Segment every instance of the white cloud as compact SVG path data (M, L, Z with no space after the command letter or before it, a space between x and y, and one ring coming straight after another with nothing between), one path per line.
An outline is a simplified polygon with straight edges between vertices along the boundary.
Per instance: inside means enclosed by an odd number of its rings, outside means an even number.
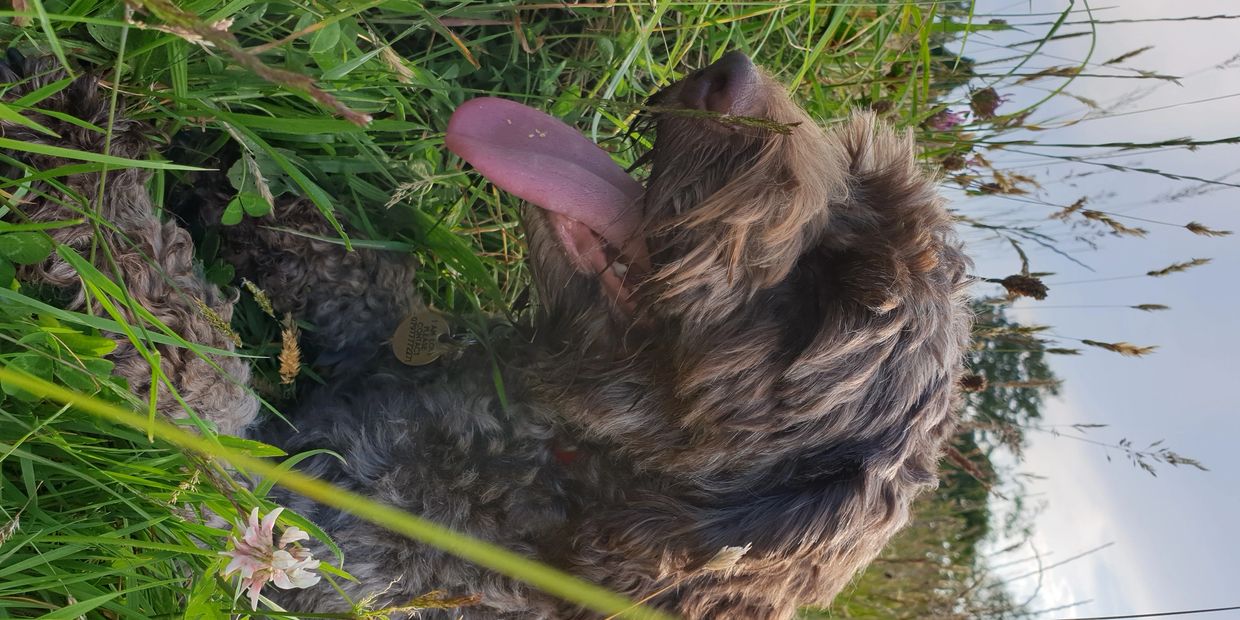
M1084 612L1108 613L1156 609L1155 589L1149 588L1150 578L1145 569L1147 565L1140 548L1143 533L1118 502L1112 484L1099 461L1106 462L1101 448L1063 436L1034 432L1025 455L1026 470L1044 478L1029 484L1029 493L1045 499L1045 507L1037 519L1032 539L1038 550L1046 554L1042 565L1052 565L1106 543L1113 543L1110 547L1047 570L1039 599L1046 608L1087 600L1094 601L1075 609ZM1093 422L1090 416L1084 415L1071 406L1072 390L1070 385L1066 397L1052 400L1043 407L1044 422L1048 427ZM1031 577L1024 586L1026 591L1036 583Z

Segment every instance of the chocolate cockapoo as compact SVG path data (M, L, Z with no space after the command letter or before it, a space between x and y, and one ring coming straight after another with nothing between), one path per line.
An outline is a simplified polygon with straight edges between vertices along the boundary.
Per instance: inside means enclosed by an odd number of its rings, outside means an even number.
M784 88L738 53L732 53L652 97L657 135L644 188L575 130L525 106L489 97L462 103L447 128L445 146L498 186L528 201L523 217L538 305L536 319L503 340L419 366L401 364L384 341L415 302L412 261L396 252L353 251L288 230L331 235L314 208L296 201L276 205L273 227L249 223L227 229L225 255L284 310L309 323L327 384L307 389L286 413L296 429L280 422L256 429L257 405L243 358L201 359L182 349L162 347L160 362L188 405L224 433L255 436L292 452L325 447L345 457L308 459L301 468L320 478L510 549L685 618L790 618L801 605L829 602L906 521L911 500L934 483L941 445L952 431L956 384L969 322L963 292L967 264L932 178L917 167L911 137L894 134L863 113L824 131L790 100ZM231 317L233 299L202 278L188 233L156 213L141 169L111 172L101 190L96 173L67 177L68 193L45 185L18 209L32 220L65 219L76 208L94 209L111 225L100 230L133 298L185 338L228 351L234 346L210 319ZM478 606L422 614L427 618L582 618L595 616L522 584L307 499L277 491L274 499L320 524L347 553L345 568L359 580L341 585L354 599L381 592L376 605L400 604L431 590L482 597ZM105 135L31 110L58 138L1 120L7 138L103 153ZM106 91L84 78L37 105L107 125ZM61 78L53 63L12 58L0 74L10 99ZM348 610L340 595L324 583L271 596L288 610L309 612ZM110 154L144 160L150 148L143 123L117 118ZM151 372L124 339L113 358L134 390L146 394ZM55 257L22 275L73 290L80 286L74 269ZM90 255L92 230L84 226L49 230L54 239ZM707 570L707 562L726 546L749 549L729 570ZM52 157L22 152L25 163L42 170L65 163ZM159 410L183 418L183 407L161 389ZM501 368L507 399L497 396L492 368Z

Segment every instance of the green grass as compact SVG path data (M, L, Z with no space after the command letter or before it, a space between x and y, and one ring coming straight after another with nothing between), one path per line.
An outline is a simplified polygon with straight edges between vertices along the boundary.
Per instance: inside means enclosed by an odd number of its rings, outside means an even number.
M214 169L240 155L229 175L238 196L222 222L207 231L200 245L209 278L236 287L231 269L215 258L212 239L238 220L268 211L263 195L308 198L332 223L346 217L358 231L336 242L415 254L421 262L418 284L429 303L454 314L521 313L527 282L515 201L468 172L442 148L442 132L455 106L474 96L498 94L545 109L586 131L627 166L648 149L650 137L634 129L645 97L729 50L741 49L785 83L820 123L840 122L854 109L877 109L889 123L917 130L928 165L944 165L970 193L1014 192L1021 181L963 160L1022 124L1028 109L973 120L968 126L933 129L947 106L967 107L973 63L954 54L968 37L1007 27L974 17L969 3L690 2L592 3L566 10L546 3L385 1L301 3L242 0L136 0L132 14L121 2L26 0L1 13L0 44L56 57L75 73L88 66L116 88L116 114L148 121L168 142L164 151L174 162L59 152L0 138L6 164L14 151L59 155L80 163L0 181L0 361L7 369L0 388L0 617L109 618L223 617L234 607L233 585L219 577L227 530L205 525L187 507L203 507L233 519L264 500L230 482L218 457L243 452L254 458L275 454L260 445L226 439L191 441L152 422L149 403L109 376L107 332L126 334L148 356L157 342L206 353L130 305L121 280L76 259L93 301L107 310L94 317L60 310L52 292L14 281L14 265L36 262L56 250L38 225L21 224L10 210L40 182L107 166L152 168L151 191L160 205L187 185L187 169ZM245 291L233 324L256 363L259 384L274 385L281 330ZM67 81L0 107L0 119L13 121ZM560 576L508 568L568 596L575 586ZM448 545L465 543L417 529L415 520L388 515L412 534ZM138 411L148 420L135 428L96 413ZM78 396L21 382L15 369L64 387ZM998 88L1018 78L1021 64L984 82ZM503 564L503 555L482 548L476 558L492 567ZM1070 14L1066 12L1039 32L1053 38ZM993 227L1016 244L1030 240L1026 233ZM615 609L616 601L578 589L604 608ZM128 325L118 308L127 306L144 321ZM1048 97L1057 96L1070 77L1057 77ZM1041 351L1047 343L1028 339L1019 346ZM80 217L106 227L84 208ZM289 521L320 533L288 512ZM1014 53L1036 58L1039 47Z

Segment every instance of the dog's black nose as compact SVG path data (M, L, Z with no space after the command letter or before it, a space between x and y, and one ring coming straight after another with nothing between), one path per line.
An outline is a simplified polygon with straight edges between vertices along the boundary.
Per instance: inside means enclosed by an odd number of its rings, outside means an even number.
M754 64L744 53L734 51L726 54L714 63L686 79L679 94L679 98L682 104L691 108L725 114L744 115L753 101L760 77Z

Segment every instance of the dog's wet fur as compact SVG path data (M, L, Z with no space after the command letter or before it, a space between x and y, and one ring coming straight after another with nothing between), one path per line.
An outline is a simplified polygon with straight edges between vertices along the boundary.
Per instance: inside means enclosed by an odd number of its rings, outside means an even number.
M801 605L828 603L907 521L910 501L934 483L941 446L952 432L956 382L969 323L963 291L967 265L933 181L915 162L913 142L861 114L823 131L791 101L781 85L733 54L655 96L653 107L736 111L788 127L786 134L705 114L659 113L643 208L649 266L628 279L631 305L621 307L590 273L573 268L542 210L527 206L524 219L538 303L536 319L484 351L478 346L418 368L398 364L383 341L414 302L413 263L400 253L345 249L286 229L331 235L315 209L302 201L281 202L269 218L282 230L248 223L226 230L225 255L269 293L277 307L313 324L315 346L337 364L328 384L307 390L286 413L296 428L274 423L256 431L257 402L244 386L250 371L241 357L216 357L209 363L180 348L160 347L162 369L194 410L224 433L256 436L294 452L327 447L345 458L310 458L301 467L315 476L491 542L686 618L790 618ZM69 195L45 184L17 209L32 221L62 219L92 208L108 223L101 236L135 300L185 338L224 350L234 346L208 316L230 317L234 300L203 279L188 234L153 208L142 169L110 172L101 196L97 173L68 177ZM594 618L594 614L342 512L278 490L274 498L321 525L347 554L345 568L359 580L339 584L354 599L377 593L376 605L398 605L432 590L482 597L479 605L448 611L424 611L423 618ZM60 133L59 139L0 120L7 138L102 153L104 135L43 115L30 116ZM107 126L107 95L85 77L38 105ZM53 63L12 58L0 71L10 99L61 78ZM307 590L265 592L290 611L347 611L347 603L325 581ZM119 117L113 126L110 154L144 160L150 148L145 125ZM64 287L80 310L84 298L73 268L54 256L21 276ZM121 337L116 370L145 395L151 372ZM90 253L91 229L82 225L48 232L106 267L104 252ZM749 550L730 570L707 570L706 563L723 548L748 546ZM162 388L158 408L170 417L185 417L181 406ZM22 152L25 163L44 170L65 162ZM503 407L491 373L497 355L508 399Z

